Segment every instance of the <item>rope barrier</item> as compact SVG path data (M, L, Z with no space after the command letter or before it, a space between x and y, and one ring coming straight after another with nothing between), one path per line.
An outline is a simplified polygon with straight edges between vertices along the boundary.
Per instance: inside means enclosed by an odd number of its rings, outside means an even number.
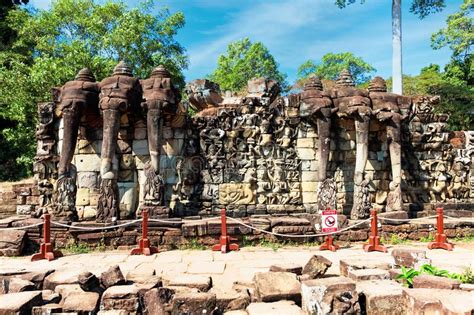
M52 221L51 223L54 225L64 227L71 229L82 230L89 231L98 230L102 230L113 229L121 227L129 226L141 221L143 220L135 220L121 224L111 226L101 227L85 227L73 226L57 222Z
M406 222L411 223L409 222L424 220L433 218L437 218L437 215L433 215L433 216L422 217L420 218L406 219L402 219L386 218L382 216L378 216L378 218L379 220L395 222Z
M353 225L339 230L335 232L326 233L312 234L298 235L288 234L284 234L267 231L259 228L254 227L243 222L237 219L230 217L226 217L232 221L236 222L241 225L259 232L276 236L287 237L301 238L316 237L325 236L342 233L343 232L353 228L371 220L372 219L367 219L357 223Z
M38 223L26 226L12 227L4 228L0 228L0 230L19 230L31 228L40 226L44 224L44 222L40 222Z

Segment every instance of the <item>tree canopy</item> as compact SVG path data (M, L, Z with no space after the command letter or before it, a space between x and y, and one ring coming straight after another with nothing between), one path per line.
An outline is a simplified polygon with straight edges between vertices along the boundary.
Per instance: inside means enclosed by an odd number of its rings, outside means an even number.
M469 85L474 85L474 73L472 48L474 44L474 18L472 17L474 12L474 2L471 0L464 0L459 11L453 14L449 15L446 22L447 26L432 35L432 42L431 44L433 49L440 49L447 46L452 52L452 60L447 71L450 72L452 77L457 77L462 80L467 81Z
M157 14L150 13L154 1L142 2L137 8L129 9L121 2L107 2L102 4L93 0L55 0L49 10L33 10L23 8L9 11L6 21L9 26L17 35L15 40L8 49L0 52L0 119L6 121L1 131L0 144L1 148L0 159L2 165L15 164L14 168L8 167L0 171L0 179L14 175L24 176L25 171L30 169L35 146L34 133L36 122L36 106L38 102L50 100L50 87L59 86L72 79L79 70L84 67L90 68L98 80L110 75L115 64L120 60L124 60L131 65L136 76L146 77L156 65L163 64L169 69L178 85L184 86L184 78L181 71L187 67L188 61L184 48L174 39L177 31L184 26L184 17L182 13L171 14L167 9L160 9ZM15 169L15 174L7 174L9 169Z
M288 87L286 80L286 75L278 70L278 64L267 48L260 42L252 43L248 37L243 39L233 42L228 45L226 53L219 56L217 63L217 67L212 74L209 75L209 79L219 84L222 90L228 90L236 92L240 92L246 88L248 80L257 77L264 77L278 81L285 91Z
M431 14L432 13L440 12L445 6L445 0L412 0L410 8L410 11L422 19ZM356 0L335 0L335 3L338 7L343 8L358 1ZM360 0L360 3L364 3L366 0Z
M298 74L298 80L303 80L311 74L315 74L322 79L331 80L336 80L338 76L343 69L348 69L351 73L356 84L360 85L370 80L370 73L374 72L376 69L359 57L355 56L349 52L345 52L341 53L329 53L324 55L320 63L318 64L311 60L305 61L298 69L297 76Z

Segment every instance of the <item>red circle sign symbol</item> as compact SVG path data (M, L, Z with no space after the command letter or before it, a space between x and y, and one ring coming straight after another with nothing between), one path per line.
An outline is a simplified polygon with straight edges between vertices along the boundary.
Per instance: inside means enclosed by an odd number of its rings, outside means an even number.
M326 216L325 223L327 227L331 227L334 226L334 225L336 222L335 218L332 216L328 216L327 218Z

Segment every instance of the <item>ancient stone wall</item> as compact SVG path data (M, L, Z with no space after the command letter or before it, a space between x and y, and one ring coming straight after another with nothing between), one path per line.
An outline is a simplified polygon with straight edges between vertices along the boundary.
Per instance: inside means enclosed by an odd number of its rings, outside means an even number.
M163 183L154 185L146 171L150 166L150 115L139 106L120 113L116 150L110 165L118 185L120 218L134 218L139 208L147 206L152 216L217 216L222 207L226 207L229 214L238 217L267 214L276 215L316 212L328 206L337 208L340 213L349 214L356 208L356 219L365 216L369 207L390 211L402 209L413 211L430 209L439 204L448 204L460 209L471 209L474 196L473 158L473 132L450 132L446 130L447 115L434 114L437 97L403 97L387 93L374 82L370 91L355 89L345 73L339 81L340 87L326 93L316 80L308 85L303 93L280 96L277 82L261 79L250 82L246 97L222 96L217 85L205 80L194 81L185 89L190 103L181 101L173 112L161 114L155 137L159 150L157 163ZM54 212L55 205L66 200L76 209L79 220L95 220L101 196L101 170L103 163L104 120L97 106L86 106L80 115L79 130L69 175L73 180L66 186L58 185L58 162L63 152L65 137L64 116L59 113L61 101L56 97L54 102L39 104L38 148L34 170L40 194L38 205L30 208L31 215L47 210ZM148 202L150 187L162 187L163 200L156 197ZM189 105L199 112L193 117L187 114ZM397 155L401 162L401 171L397 171ZM376 100L383 100L379 109Z

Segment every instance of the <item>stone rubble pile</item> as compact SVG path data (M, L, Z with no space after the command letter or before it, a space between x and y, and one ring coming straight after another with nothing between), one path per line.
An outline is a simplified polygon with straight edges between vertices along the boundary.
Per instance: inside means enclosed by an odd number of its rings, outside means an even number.
M0 314L48 314L63 313L86 314L152 314L156 315L201 314L251 315L282 314L288 315L319 314L471 314L474 310L474 291L468 287L463 289L458 280L433 276L421 275L414 278L414 288L409 289L395 279L396 272L402 265L407 267L426 262L426 255L419 250L411 251L407 249L393 253L393 264L370 259L364 260L349 258L340 261L340 274L327 274L327 269L335 262L319 255L312 256L305 266L289 265L274 265L266 272L257 272L251 282L241 282L236 278L231 289L225 289L213 284L212 276L202 275L183 275L168 279L153 275L129 278L123 275L119 266L113 266L99 275L80 270L50 270L43 272L2 273L0 281ZM411 257L407 262L405 257Z

